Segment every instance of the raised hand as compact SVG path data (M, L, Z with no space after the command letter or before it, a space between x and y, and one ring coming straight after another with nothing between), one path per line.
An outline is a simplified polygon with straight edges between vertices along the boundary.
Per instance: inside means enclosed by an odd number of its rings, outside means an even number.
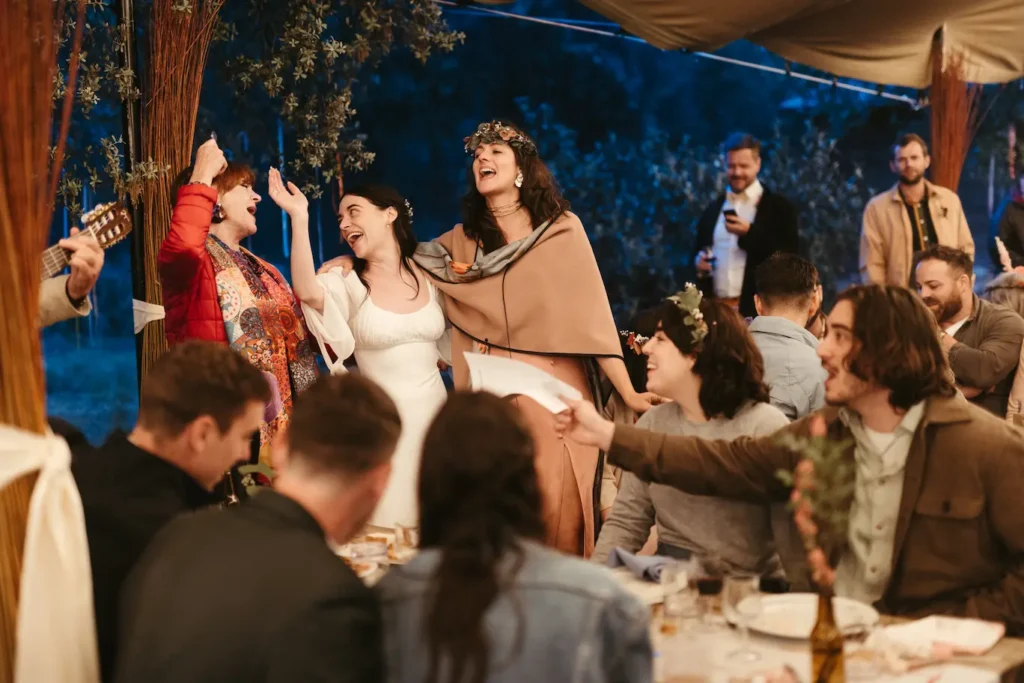
M215 139L210 139L202 144L197 150L190 182L198 182L212 186L213 180L227 168L227 161L223 152L219 147Z
M289 181L286 186L279 171L272 167L268 173L269 197L292 218L308 215L308 200L298 187Z

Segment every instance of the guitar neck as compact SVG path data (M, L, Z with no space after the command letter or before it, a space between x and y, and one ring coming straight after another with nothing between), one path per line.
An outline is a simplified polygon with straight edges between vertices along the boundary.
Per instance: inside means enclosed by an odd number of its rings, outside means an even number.
M55 245L46 249L42 255L42 267L41 280L46 280L60 273L69 263L70 253L59 246Z
M56 275L69 265L71 252L62 248L58 245L53 245L42 252L42 265L41 280L46 280ZM81 231L79 235L90 235L95 236L96 232L96 226Z

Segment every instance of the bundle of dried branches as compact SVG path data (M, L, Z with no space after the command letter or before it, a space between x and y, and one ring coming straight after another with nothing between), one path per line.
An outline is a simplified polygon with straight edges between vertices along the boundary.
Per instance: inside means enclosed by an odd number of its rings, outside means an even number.
M174 175L189 164L205 64L219 20L218 14L224 0L197 0L184 9L179 0L155 0L152 4L147 61L147 87L143 90L152 94L142 102L142 157L171 171L146 182L143 192L144 228L141 232L145 250L146 301L160 304L162 297L157 269L157 257L160 245L167 233L174 199L170 195ZM142 368L144 375L167 347L163 320L144 327Z
M52 215L53 201L71 114L85 4L80 2L56 147L51 149L53 117L52 92L57 75L58 27L55 21L64 14L64 0L4 0L0 5L0 112L0 239L0 367L0 422L41 433L46 429L44 380L37 320L41 261L39 257L46 245ZM23 477L0 491L0 683L12 681L19 588L29 500L35 477Z
M982 89L980 85L968 83L964 55L958 52L944 54L941 40L936 40L933 47L932 84L930 89L932 154L931 179L935 184L957 191L964 163L972 141L978 128Z

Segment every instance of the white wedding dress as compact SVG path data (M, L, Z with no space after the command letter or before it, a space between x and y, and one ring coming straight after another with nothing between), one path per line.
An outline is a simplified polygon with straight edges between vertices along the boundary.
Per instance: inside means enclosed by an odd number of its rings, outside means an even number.
M366 288L353 271L344 276L339 267L316 277L324 291L324 310L322 315L307 305L302 306L309 329L316 338L333 374L346 372L342 362L354 352L359 372L381 386L397 405L402 421L401 435L392 460L392 472L385 492L370 522L374 525L391 528L397 525L418 526L417 489L423 439L427 429L446 398L446 390L437 366L438 359L448 360L446 324L438 292L428 279L429 297L427 304L413 313L401 314L376 307ZM337 360L332 362L326 348L329 344Z

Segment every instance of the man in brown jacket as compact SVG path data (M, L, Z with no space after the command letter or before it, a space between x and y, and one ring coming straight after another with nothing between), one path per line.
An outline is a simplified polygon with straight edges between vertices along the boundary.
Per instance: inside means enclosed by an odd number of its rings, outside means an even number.
M818 348L827 375L825 409L784 429L799 435L809 435L812 423L824 420L829 438L852 441L849 456L856 464L855 501L851 507L848 546L834 570L835 593L873 604L886 613L907 615L952 614L1005 622L1009 634L1024 634L1024 467L1024 439L1007 423L964 400L948 379L948 369L931 314L914 293L899 287L859 286L843 291L829 317L827 335ZM571 410L557 417L560 428L576 441L606 449L611 463L633 472L643 480L672 485L688 493L762 502L786 501L791 491L775 477L778 470L794 471L802 457L780 444L777 436L712 442L645 431L606 422L585 402L571 402ZM792 580L806 578L806 567L786 568Z
M931 247L917 255L915 269L917 289L941 328L940 339L957 382L966 396L974 403L1001 417L1006 416L1008 400L1024 339L1024 320L1014 310L980 299L972 290L972 261L964 251L940 245Z
M973 258L975 247L960 200L954 191L929 183L923 176L931 163L926 142L919 136L907 133L895 146L891 170L898 175L897 185L871 199L864 211L860 249L860 270L863 283L908 286L912 270L912 258L915 253L938 243L964 250Z

